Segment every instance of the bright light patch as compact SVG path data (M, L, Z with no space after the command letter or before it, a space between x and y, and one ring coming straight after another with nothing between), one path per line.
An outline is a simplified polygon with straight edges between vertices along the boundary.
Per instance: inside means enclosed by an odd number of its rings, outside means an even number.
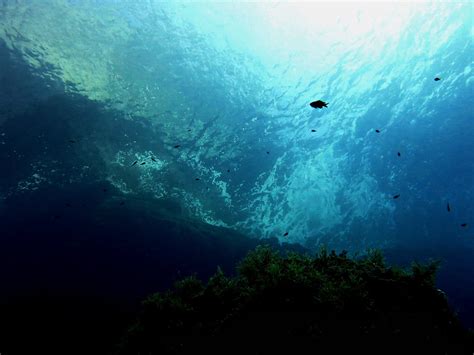
M333 55L337 52L344 52L367 38L372 37L366 52L372 54L383 49L386 43L398 39L408 24L415 5L411 4L389 3L344 3L333 2L329 3L285 3L278 6L261 5L253 9L261 20L259 31L255 31L256 39L255 47L264 48L268 52L263 57L276 59L285 53L295 53L309 55L316 58Z
M213 46L224 48L228 46L252 56L270 68L290 58L295 60L295 67L301 70L326 68L324 63L334 62L339 56L364 43L366 56L378 56L388 44L398 40L407 29L414 15L420 15L423 11L434 10L432 5L413 2L295 2L275 3L271 2L249 3L211 3L201 7L196 4L182 5L178 11L203 34L205 38L212 39Z

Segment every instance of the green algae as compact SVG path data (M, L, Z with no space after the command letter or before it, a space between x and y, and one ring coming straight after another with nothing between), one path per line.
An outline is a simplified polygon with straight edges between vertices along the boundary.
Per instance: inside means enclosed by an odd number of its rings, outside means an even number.
M435 354L461 354L472 345L472 336L460 324L456 316L448 306L446 296L435 287L435 276L439 263L414 264L410 270L387 266L380 251L371 251L362 258L351 258L344 252L339 254L322 249L314 256L291 253L283 256L269 247L260 246L239 263L236 277L226 276L219 268L206 284L193 275L176 283L174 290L152 295L143 302L143 310L134 326L130 329L121 346L120 354L184 354L200 351L210 353L243 353L262 354L279 353L285 349L294 353L306 351L337 351L347 348L379 352L381 345L385 354L394 351L424 351Z

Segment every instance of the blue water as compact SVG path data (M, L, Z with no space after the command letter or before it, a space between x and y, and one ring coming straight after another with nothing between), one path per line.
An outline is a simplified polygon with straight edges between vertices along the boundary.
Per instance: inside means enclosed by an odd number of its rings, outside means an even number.
M288 240L315 246L323 242L342 248L356 248L397 243L458 242L473 245L472 231L459 225L471 222L474 213L471 201L474 187L472 111L472 5L468 3L419 3L415 4L361 3L152 3L136 5L111 2L54 2L17 4L8 0L2 8L2 38L7 51L13 51L36 76L44 79L47 86L61 86L60 92L76 93L114 109L138 124L151 124L154 130L120 144L110 137L92 142L106 162L106 179L125 193L140 193L153 198L171 197L177 199L189 214L213 224L241 229L257 237L281 237L288 230ZM41 89L26 91L27 83L15 82L16 89L5 93L11 99L4 106L2 122L47 94ZM26 189L54 183L54 177L44 161L45 168L32 167L19 185ZM130 162L154 154L158 162L129 171ZM329 108L317 111L307 104L318 98L329 102ZM2 186L4 197L17 192L19 184ZM78 126L73 134L91 138L93 133ZM179 175L185 170L187 175L202 177L199 185ZM5 149L15 138L3 134L2 143ZM151 139L162 144L144 148ZM454 209L448 214L445 207L448 200ZM402 196L396 202L390 198L397 193ZM116 127L110 122L110 136ZM93 149L80 143L81 149Z
M68 234L93 220L98 226L111 221L123 205L158 216L166 210L169 216L228 228L253 238L276 238L281 242L298 243L313 250L326 243L330 248L361 252L371 247L393 250L394 259L439 257L463 261L445 272L441 285L461 294L467 290L474 295L471 278L474 241L473 5L469 2L361 3L306 3L181 2L53 1L28 2L3 0L0 7L0 219L11 235L35 233L24 229L30 220L41 220L45 229L58 219ZM329 107L315 110L308 103L323 99ZM135 230L145 233L138 218ZM467 307L464 299L457 307Z

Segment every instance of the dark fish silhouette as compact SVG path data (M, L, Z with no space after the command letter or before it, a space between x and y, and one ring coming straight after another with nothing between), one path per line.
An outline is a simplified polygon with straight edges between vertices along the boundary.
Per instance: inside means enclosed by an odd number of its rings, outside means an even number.
M312 129L311 132L316 132L316 130L314 129Z
M76 141L71 139L70 141L69 139L69 143L76 143Z
M320 109L324 107L327 107L328 103L325 102L321 100L316 100L318 101L314 101L310 103L310 106L314 108L320 108Z
M268 151L265 153L270 154L270 152Z
M467 223L463 223L462 225L461 223L461 227L467 227L468 224Z
M379 129L375 129L376 134L377 133L380 133L380 130Z
M190 129L187 130L188 132L192 130Z
M104 193L108 191L107 188L103 188L103 191Z
M133 166L137 164L138 162L139 161L134 161L131 166Z
M139 165L143 165L147 163L146 162L143 162Z
M449 202L447 204L447 211L450 212L451 210Z
M175 145L174 148L179 148L181 146L179 145Z
M400 158L401 155L400 152L397 152L397 154Z
M435 81L439 81L442 80L438 77L437 77L433 80Z
M156 162L156 159L153 157L151 157L151 160L155 162Z
M396 194L398 195L395 195L394 194L393 199L396 199L400 197L400 194Z
M228 169L227 172L230 172L230 169Z
M195 178L196 182L197 181L201 180L199 178Z
M289 233L287 232L285 232L283 236L288 236Z

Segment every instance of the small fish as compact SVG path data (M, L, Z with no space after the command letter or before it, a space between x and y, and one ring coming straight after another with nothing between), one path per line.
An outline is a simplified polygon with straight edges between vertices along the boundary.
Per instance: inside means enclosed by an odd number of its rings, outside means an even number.
M316 132L316 130L314 129L312 129L311 132Z
M174 148L179 148L181 146L179 145L175 145Z
M135 161L130 165L132 166L136 165L138 162L139 161Z
M157 160L153 157L151 157L151 159L153 162L157 162Z
M328 103L325 102L321 100L316 100L318 101L314 101L310 103L310 106L314 108L318 108L320 109L324 107L327 107Z
M139 165L145 165L146 163L147 162L143 162Z
M395 195L394 194L393 199L396 199L400 197L400 194L396 194L398 195Z
M434 81L438 81L442 80L438 77L434 78Z
M270 154L270 152L268 151L265 153Z
M376 134L377 133L380 133L380 130L379 129L375 129Z
M401 154L400 151L399 153L398 151L397 154L400 158Z
M289 233L287 232L285 232L283 236L288 236Z
M186 130L189 132L192 130L190 129Z
M451 210L449 202L447 204L447 211L450 212Z
M76 141L71 139L70 141L69 139L69 143L76 143Z
M230 172L230 169L228 169L227 172Z
M467 227L468 224L466 223L462 223L464 224L459 225L464 228Z

